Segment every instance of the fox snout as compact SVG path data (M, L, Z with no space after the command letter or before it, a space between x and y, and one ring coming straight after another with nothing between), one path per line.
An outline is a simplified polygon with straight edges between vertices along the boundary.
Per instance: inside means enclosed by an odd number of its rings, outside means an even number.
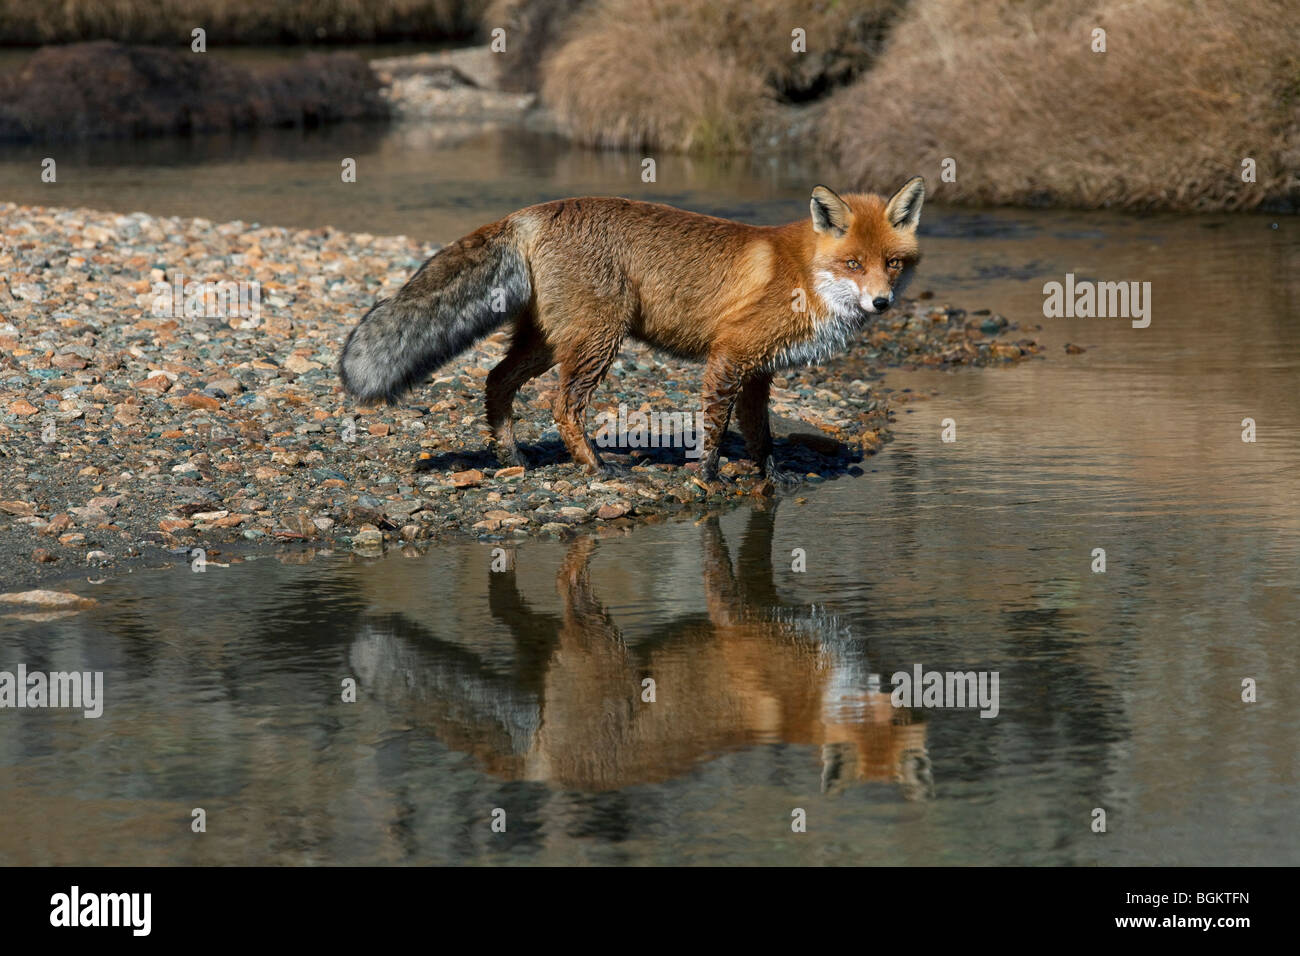
M859 301L860 309L867 314L873 314L884 313L893 303L894 297L892 289L886 294L863 293Z
M858 324L863 326L873 318L886 311L892 303L892 295L875 297L863 295L856 303L855 313Z

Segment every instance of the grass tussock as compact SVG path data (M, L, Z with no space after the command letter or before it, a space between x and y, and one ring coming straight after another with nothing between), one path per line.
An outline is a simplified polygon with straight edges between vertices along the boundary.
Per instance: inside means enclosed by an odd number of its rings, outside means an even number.
M464 39L475 35L488 0L243 0L0 0L0 37L8 45L34 45L106 39L135 43L166 45L189 42L192 28L204 27L209 43L239 43L370 42L400 39Z
M592 0L569 19L558 46L544 58L541 95L572 135L587 144L636 148L658 147L686 151L740 151L764 140L780 117L779 104L809 100L865 71L882 41L886 25L899 7L898 0L866 0L862 2L779 0L726 0L704 3L693 0ZM795 52L793 30L804 30L807 52Z
M543 57L557 46L576 14L593 5L596 0L492 0L483 18L481 36L490 41L492 30L499 28L506 31L506 49L497 53L501 89L518 92L531 92L537 90L541 81L541 66Z
M947 201L1202 211L1259 207L1295 208L1300 202L1300 20L1294 0L1244 0L1234 3L1188 0L915 0L895 27L876 68L832 99L823 128L823 142L859 187L876 187L916 172L925 175L935 197ZM940 181L943 159L956 160L956 182ZM1242 181L1242 159L1256 161L1257 182ZM1106 30L1106 53L1091 49L1094 27Z
M165 48L128 46L106 41L38 49L20 71L0 77L0 141L39 141L217 131L258 126L302 126L387 115L387 105L380 95L380 82L366 62L352 53L312 54L268 71L254 71L225 61Z

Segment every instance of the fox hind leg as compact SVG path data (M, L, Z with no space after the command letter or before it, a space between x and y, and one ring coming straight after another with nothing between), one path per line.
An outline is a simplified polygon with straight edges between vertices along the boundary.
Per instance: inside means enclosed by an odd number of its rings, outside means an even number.
M498 459L506 466L526 466L526 460L518 448L514 432L513 401L519 389L529 380L548 371L555 363L553 352L528 312L519 317L511 344L504 358L490 371L486 381L486 401L487 417Z
M764 469L773 452L768 406L771 376L763 372L751 378L741 387L736 402L735 413L738 426L745 440L748 453L760 468Z
M616 357L622 336L617 334L609 334L584 344L581 350L571 350L560 358L560 385L553 411L558 430L575 463L586 466L588 473L593 474L605 471L606 467L587 435L585 429L586 410L592 395Z

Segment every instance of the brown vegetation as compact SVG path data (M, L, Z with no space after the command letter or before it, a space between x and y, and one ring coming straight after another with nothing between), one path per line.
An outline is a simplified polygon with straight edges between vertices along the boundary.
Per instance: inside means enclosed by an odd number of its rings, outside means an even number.
M824 140L857 186L888 181L916 171L926 175L935 198L948 201L1197 210L1253 208L1262 204L1293 205L1300 200L1300 17L1292 0L1252 0L1235 4L1182 0L1052 0L1033 4L1006 0L916 0L893 32L886 52L871 73L837 95L829 108ZM938 174L945 157L956 160L956 182L941 182ZM1242 182L1242 161L1249 156L1257 163L1257 183ZM1093 29L1106 30L1106 53L1092 52Z
M481 34L488 39L495 28L506 30L506 47L495 56L499 63L499 84L502 90L532 92L540 87L542 58L557 46L576 14L592 5L593 0L493 0L483 18Z
M542 95L574 137L594 145L730 152L750 148L776 125L780 102L800 102L866 70L899 3L893 0L860 3L753 0L701 3L690 0L596 0L572 18L561 45L544 61ZM794 52L792 33L796 28L806 32L807 53Z
M351 53L313 54L268 71L255 72L223 60L170 49L125 46L107 41L40 49L19 71L0 77L0 140L46 140L195 132L258 126L288 126L385 116L388 109L379 94L380 82L366 62Z
M464 39L474 35L488 0L217 0L59 0L45 3L34 0L0 0L0 38L9 45L34 45L108 39L134 43L189 44L192 29L202 26L210 43L369 42L396 39Z
M927 176L934 196L946 201L1192 210L1294 208L1300 204L1300 27L1294 0L1253 0L1236 4L1199 0L913 0L899 17L896 3L791 5L771 0L725 0L707 5L681 0L588 0L543 64L542 96L571 134L589 145L738 152L793 138L824 151L853 187L868 189L917 173ZM808 54L792 53L789 33L795 25L807 30ZM1254 159L1256 183L1242 181L1243 159ZM1106 52L1093 52L1093 30L1106 30ZM941 180L942 162L956 162L956 181ZM781 108L819 99L811 109Z

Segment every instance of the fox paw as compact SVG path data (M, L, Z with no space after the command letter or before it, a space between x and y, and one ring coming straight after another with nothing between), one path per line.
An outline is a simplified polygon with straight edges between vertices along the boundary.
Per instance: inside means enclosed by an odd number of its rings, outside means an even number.
M497 459L503 467L528 467L528 460L516 446L498 446L495 451Z
M721 473L716 466L711 467L701 466L699 477L700 484L711 494L725 494L735 483L734 479Z
M801 479L798 474L775 466L770 460L761 471L762 477L769 481L774 485L784 490L788 490L800 484Z

